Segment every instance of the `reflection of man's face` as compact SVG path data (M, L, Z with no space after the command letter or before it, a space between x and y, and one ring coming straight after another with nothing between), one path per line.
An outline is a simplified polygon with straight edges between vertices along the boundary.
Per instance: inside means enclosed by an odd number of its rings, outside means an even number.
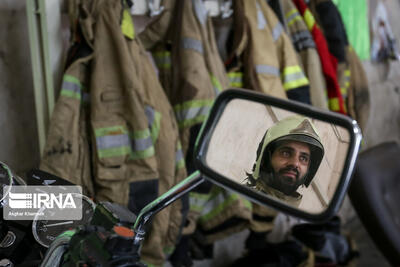
M273 152L271 158L271 165L274 172L274 177L272 182L275 188L279 190L288 195L289 195L296 191L299 186L304 183L304 178L308 171L310 159L310 150L309 146L305 143L294 141L285 141L280 143L277 148Z

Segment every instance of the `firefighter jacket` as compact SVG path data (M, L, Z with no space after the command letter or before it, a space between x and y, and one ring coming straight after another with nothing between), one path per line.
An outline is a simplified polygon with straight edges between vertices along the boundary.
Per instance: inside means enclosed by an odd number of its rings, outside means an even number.
M338 61L337 74L342 96L346 105L346 108L350 116L359 121L361 129L365 130L369 108L369 96L366 75L361 63L348 41L347 33L340 14L335 4L329 0L314 0L310 2L310 8L322 27L328 43L330 51ZM355 100L359 103L356 109L355 107ZM360 101L357 100L356 95L360 95Z
M205 119L215 98L221 90L226 89L229 85L228 79L222 62L219 56L215 41L211 20L208 16L202 1L198 0L183 1L176 5L176 13L171 37L172 43L172 60L173 64L172 73L172 83L173 83L169 97L174 109L180 130L183 148L186 153L189 143L189 130L192 126L202 123Z
M271 9L265 1L259 1L255 0L247 1L233 1L233 16L234 20L233 25L234 30L232 39L233 41L228 54L228 58L225 63L228 74L236 87L248 88L280 98L287 98L310 104L309 85L309 81L305 76L298 61L294 48L282 25Z
M260 179L258 179L254 188L255 189L259 191L261 191L278 199L283 201L293 207L298 207L300 204L302 197L301 193L295 192L291 195L287 195L269 186L264 180Z
M89 58L76 60L67 70L58 102L51 123L44 155L41 164L42 168L83 185L91 183L86 181L80 181L64 174L82 171L82 159L91 158L91 176L82 176L93 182L94 198L99 201L111 201L127 206L136 214L147 204L165 192L186 176L182 151L179 141L178 128L170 105L157 79L153 68L147 57L146 52L135 35L134 28L127 6L119 0L80 1L79 26L84 36L93 50ZM180 200L168 207L155 216L142 248L141 255L143 260L153 265L162 265L173 248L182 226L183 221ZM84 92L88 92L90 96L89 116L85 118L87 123L86 140L90 139L91 155L85 149L75 132L85 132L78 123L85 97ZM71 153L55 154L49 153L61 140L69 141Z
M322 31L326 39L330 52L336 59L338 64L337 67L337 77L340 88L340 91L347 111L347 98L350 82L350 73L349 66L346 55L347 46L349 45L345 28L338 10L333 2L325 0L318 0L316 1L310 1L309 6L312 13L315 18L318 25L320 25Z
M310 83L310 96L312 105L324 109L328 109L328 101L326 93L326 83L324 78L320 61L314 40L303 19L296 7L291 0L281 0L285 24L292 40L294 46L299 56L300 62L302 62L303 68Z
M182 1L177 5L171 38L173 44L171 53L173 65L172 70L172 87L170 99L173 104L180 130L183 146L186 151L193 148L188 145L192 143L197 134L195 126L204 121L215 98L221 90L228 88L229 84L228 78L217 48L212 22L201 0L193 0L191 1ZM211 243L230 234L241 230L246 226L251 215L249 202L238 195L227 191L216 186L212 186L209 192L190 192L190 208L193 213L199 215L193 217L200 228L206 231L206 242ZM236 223L228 227L227 222L235 220Z
M172 19L175 13L175 0L167 0L163 2L163 9L162 13L153 18L145 28L138 36L145 48L147 50L151 52L153 60L156 66L159 80L168 98L171 99L172 75L172 67L171 50L172 46L171 39L171 25Z
M342 113L346 115L345 107L337 77L337 60L330 52L325 38L322 32L317 24L313 15L303 0L293 0L293 2L296 6L303 18L314 39L321 62L323 71L325 78L327 87L328 103L329 109L333 111Z
M150 49L159 72L159 76L168 97L174 108L175 115L178 121L184 154L186 155L188 172L193 172L191 153L200 125L205 119L215 98L221 90L228 88L229 84L224 65L221 60L216 46L213 26L211 20L208 16L202 1L196 0L189 1L177 1L175 6L173 1L164 1L166 12L161 14L149 24L139 37L146 44L146 48ZM216 240L238 231L246 227L251 216L251 204L237 195L226 191L213 185L204 192L190 192L190 203L189 226L184 228L184 233L188 235L194 233L196 224L206 232L206 243L211 243ZM237 222L222 229L220 226L229 221ZM174 6L172 16L168 11ZM219 227L218 231L212 230Z
M93 57L91 54L75 61L64 73L62 85L59 97L53 111L47 136L46 143L40 165L41 169L70 181L74 184L82 186L83 194L93 197L94 193L91 165L89 124L88 117L90 113L89 100L89 81L90 63Z

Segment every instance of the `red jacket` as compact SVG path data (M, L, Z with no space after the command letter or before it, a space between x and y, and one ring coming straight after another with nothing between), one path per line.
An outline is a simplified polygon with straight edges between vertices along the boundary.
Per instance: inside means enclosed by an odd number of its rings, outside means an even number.
M322 32L319 28L315 21L314 17L303 0L293 0L294 3L303 17L314 39L321 62L322 67L324 75L326 80L328 97L329 101L329 109L346 115L346 112L337 77L337 60L330 52L325 38Z

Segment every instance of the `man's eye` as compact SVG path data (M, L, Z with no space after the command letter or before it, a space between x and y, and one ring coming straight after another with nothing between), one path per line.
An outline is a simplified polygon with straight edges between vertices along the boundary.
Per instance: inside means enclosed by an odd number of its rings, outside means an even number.
M281 155L284 157L289 157L290 156L290 152L286 151L281 151Z
M309 159L309 158L304 156L300 156L300 161L306 163L308 163Z

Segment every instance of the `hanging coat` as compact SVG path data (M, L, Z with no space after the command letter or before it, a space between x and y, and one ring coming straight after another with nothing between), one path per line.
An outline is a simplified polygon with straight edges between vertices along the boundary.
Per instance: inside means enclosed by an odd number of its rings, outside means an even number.
M347 37L346 30L342 21L341 16L334 3L329 0L314 0L309 3L310 9L326 39L330 53L335 57L338 63L337 68L337 77L340 88L340 91L347 111L347 98L350 82L350 73L349 64L346 57L346 50L348 45L349 45Z
M84 1L80 2L79 25L85 38L93 49L92 59L84 79L90 95L90 116L87 117L91 139L91 150L93 154L87 156L92 158L92 171L94 187L94 198L99 201L111 201L127 206L136 214L146 205L168 190L186 176L177 127L172 108L156 77L155 73L145 51L136 37L127 5L120 1L102 0L98 1ZM173 249L184 222L181 210L181 203L179 199L169 207L159 212L153 219L141 251L141 256L144 261L154 265L162 265ZM60 135L73 137L70 132L72 128L66 123L61 129L56 117L50 129ZM72 95L76 98L80 92L76 80L71 80L75 83L68 83L63 86L63 90L72 91ZM60 136L49 135L49 148ZM43 166L56 163L43 158ZM65 113L64 116L74 116L74 113ZM59 165L66 164L58 161ZM68 165L63 168L72 168Z
M212 23L201 0L193 0L191 1L181 1L177 6L177 14L173 23L172 40L173 84L170 98L174 108L179 125L183 146L190 156L197 133L198 124L204 121L215 98L221 90L228 88L229 84L227 76L217 48ZM250 208L247 200L216 186L212 186L209 192L190 193L190 206L192 213L198 216L191 216L203 230L208 231L207 242L211 243L232 233L239 231L245 227L250 217ZM235 224L230 227L221 228L220 226L231 220L236 220ZM202 201L206 200L207 204ZM201 202L201 205L196 205Z
M328 101L329 109L333 111L341 113L346 114L345 106L338 81L337 76L337 60L330 52L325 38L318 25L317 24L313 15L303 0L293 0L293 2L305 20L306 24L312 35L316 44L326 82L327 88Z
M365 130L369 111L369 95L366 76L363 67L348 41L348 37L346 31L341 15L336 6L331 0L311 0L310 5L311 9L316 18L320 22L329 45L329 49L338 61L337 75L341 90L342 95L349 115L358 121L362 130ZM356 94L360 96L360 100L357 100ZM357 108L355 108L355 101L357 101Z
M281 1L284 18L293 44L299 56L300 62L301 62L306 75L310 83L310 96L312 105L324 109L328 109L328 101L326 93L326 83L323 75L322 68L314 40L303 19L296 7L291 0L283 0Z
M221 90L228 88L229 84L227 76L216 46L212 22L207 14L202 1L194 0L192 1L178 1L171 15L162 13L150 23L140 35L151 51L167 96L174 107L175 115L178 121L183 150L187 160L187 169L190 174L194 169L192 159L193 147L201 124L205 119L215 98ZM196 224L202 229L212 234L206 234L206 243L211 243L230 234L241 230L246 226L251 216L251 206L249 202L216 186L210 186L207 191L190 193L190 226ZM215 232L211 230L231 220L237 222L229 227ZM189 227L185 230L185 234L192 234L197 227ZM206 199L208 203L206 208L202 205L196 205ZM174 4L169 1L164 1L167 9Z
M228 72L231 78L237 83L241 83L242 87L255 90L273 96L281 98L287 98L310 104L309 83L301 68L291 41L284 31L283 27L271 9L265 1L250 0L252 1L233 1L233 15L234 21L232 43L228 58L225 63Z
M92 178L90 147L90 138L88 117L90 112L89 105L90 98L88 89L90 84L89 77L92 55L88 55L84 57L79 58L65 71L58 100L57 101L52 114L43 154L41 159L39 168L69 181L74 184L82 186L82 193L90 197L94 197L94 190Z

